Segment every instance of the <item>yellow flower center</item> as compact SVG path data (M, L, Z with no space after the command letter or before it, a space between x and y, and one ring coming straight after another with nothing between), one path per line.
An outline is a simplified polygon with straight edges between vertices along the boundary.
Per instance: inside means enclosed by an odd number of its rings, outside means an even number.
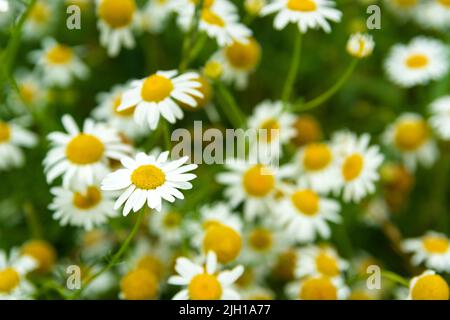
M72 49L67 46L59 44L57 44L54 46L47 52L46 57L49 62L50 63L56 65L66 64L72 60L73 54Z
M155 74L150 76L145 79L141 91L141 95L144 100L150 102L159 102L169 97L174 87L170 79L160 75Z
M317 214L319 209L319 202L320 198L314 191L310 190L300 190L292 194L291 200L294 205L301 213L309 216L313 216Z
M450 0L438 0L438 2L442 5L446 7L450 7Z
M266 251L270 249L272 247L273 239L272 233L267 229L263 228L257 228L251 232L249 238L249 242L252 248L257 251Z
M322 274L329 277L333 277L338 276L340 272L338 264L335 258L323 252L322 252L317 255L316 260L316 266L318 271Z
M20 276L18 272L12 268L8 267L0 271L0 293L9 293L13 290L19 285L20 281Z
M342 167L342 173L344 178L347 182L356 179L361 173L364 165L364 161L363 157L359 154L353 154L349 156L345 159L345 160Z
M299 146L302 146L312 142L319 141L321 138L322 134L320 126L318 122L315 118L305 115L307 116L300 116L294 124L296 131L296 135L293 139L294 143Z
M230 45L225 48L225 55L229 63L235 68L247 71L253 69L259 61L261 53L260 47L254 38L250 38L247 43L243 43L235 41Z
M10 126L6 123L0 121L0 143L4 143L9 141L11 136L11 131Z
M76 164L81 165L91 164L100 161L103 157L105 148L103 143L96 137L89 134L85 134L81 133L72 139L68 144L66 148L66 155L69 161Z
M182 221L182 218L180 213L176 212L169 212L167 213L166 213L163 219L163 225L168 228L175 228L179 227Z
M104 20L110 27L115 28L119 28L127 26L131 24L135 11L136 13L136 5L134 0L101 0L98 13L102 20Z
M280 126L279 122L275 119L268 119L261 124L260 129L265 130L266 137L267 141L265 141L269 143L272 141L278 136L279 129L280 131Z
M306 12L312 12L317 10L317 4L312 0L289 0L287 5L288 9L295 11Z
M156 189L158 187L164 184L166 180L166 177L163 171L159 168L153 165L143 165L134 170L131 176L131 180L134 185L138 188L146 190Z
M30 103L32 102L37 90L36 89L33 85L25 83L19 86L19 92L22 99L24 101L29 104Z
M99 204L102 199L102 195L99 189L95 187L91 186L92 187L88 187L85 193L75 192L73 196L73 205L77 208L81 210L88 210L94 208Z
M125 299L130 300L145 300L154 299L158 292L158 281L155 275L147 269L143 269L139 268L128 273L122 278L120 286Z
M205 76L211 79L215 79L219 78L222 74L223 70L222 64L221 63L217 61L212 60L210 61L209 61L205 64L204 71Z
M429 60L427 56L422 54L416 54L409 56L406 61L406 65L410 68L417 69L423 68L427 66L429 62Z
M423 121L405 121L399 124L398 124L395 130L395 135L394 139L396 144L398 148L404 151L413 151L417 149L427 140L428 136L428 129L426 123Z
M420 276L412 289L411 296L413 300L449 300L449 287L445 280L441 276L433 274Z
M209 9L203 9L201 15L201 19L205 22L211 25L214 25L219 27L223 27L225 26L225 22L221 17L211 10Z
M141 257L137 263L137 268L140 269L145 269L149 271L153 274L159 279L162 278L165 269L163 264L161 260L157 257L153 255L143 255L145 256Z
M203 247L205 252L214 251L216 254L219 262L223 263L227 263L233 261L239 254L241 250L242 244L241 236L233 229L227 226L220 224L211 226L205 231L205 235L203 241Z
M194 276L188 286L189 296L192 300L217 300L221 298L222 294L222 287L220 283L214 275L206 274L199 274Z
M285 281L290 281L294 279L295 275L295 271L298 257L296 252L293 250L288 250L286 251L281 253L276 264L274 272L277 277Z
M426 251L430 253L437 254L442 254L447 252L449 247L449 243L447 239L439 237L435 237L429 236L430 237L426 237L423 241L423 245Z
M311 144L308 144L305 148L303 159L303 165L307 171L316 171L321 170L328 166L332 159L332 154L330 148L326 144L320 143L315 143Z
M243 186L246 192L250 195L256 197L263 197L267 195L271 191L272 191L275 185L275 179L272 173L266 168L261 165L255 165L246 171L243 176Z
M29 15L29 19L37 23L44 23L48 21L50 15L50 11L47 5L42 1L37 1L31 10L31 11Z
M311 278L304 281L301 288L299 298L305 300L337 300L337 290L334 284L330 280L329 278L325 277L320 277L316 278Z
M22 254L30 256L35 259L38 263L38 267L37 271L43 273L49 272L52 268L55 262L56 258L56 254L55 250L52 245L45 241L39 240L32 240L25 244L22 250Z
M416 5L417 4L417 0L394 0L398 6L405 8L411 7Z
M118 109L121 103L122 99L121 100L121 95L119 95L114 99L113 106L113 110L116 115L120 117L131 117L134 113L136 106L133 106L123 110L119 111Z

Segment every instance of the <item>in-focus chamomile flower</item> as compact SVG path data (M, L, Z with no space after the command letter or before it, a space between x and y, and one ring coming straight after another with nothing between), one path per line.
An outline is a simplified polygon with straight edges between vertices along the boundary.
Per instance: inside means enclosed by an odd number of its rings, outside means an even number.
M71 187L77 189L93 185L100 182L109 171L108 162L111 159L119 160L124 156L131 151L130 147L122 142L120 137L114 129L109 127L104 124L95 122L91 119L86 119L81 132L80 130L72 117L65 114L62 118L63 125L67 133L59 132L52 132L47 136L51 143L51 148L44 160L44 165L48 183L54 181L57 177L62 176L63 184L65 188Z
M324 276L330 278L334 278L341 277L343 272L348 268L348 262L340 258L336 250L329 246L312 246L300 250L299 257L296 266L296 276L300 278L306 276Z
M450 95L439 98L430 104L431 117L429 118L429 122L436 132L441 137L445 140L450 140Z
M234 300L240 299L240 295L232 287L233 283L242 275L244 269L241 265L237 266L231 270L222 271L218 271L217 258L214 252L208 252L204 265L195 263L183 257L177 259L175 269L178 274L169 278L169 284L181 286L185 287L172 298L175 300Z
M342 135L343 141L338 138L334 139L334 143L338 146L340 157L339 162L339 170L341 175L340 179L343 184L343 199L347 202L353 201L358 203L365 195L375 192L375 182L379 180L379 175L378 170L382 163L384 158L380 151L378 146L369 146L370 135L364 134L359 137L349 133L345 139Z
M57 256L55 248L47 241L34 239L27 242L22 246L21 251L22 255L29 256L36 261L36 271L40 273L46 273L50 272L53 268L55 264Z
M236 40L227 45L211 57L211 60L219 62L222 67L221 78L227 83L235 83L236 88L241 90L247 87L249 75L254 71L260 61L261 51L260 45L258 43L254 38L250 37L244 42L240 42Z
M200 13L199 30L205 32L210 38L214 38L221 47L230 44L234 41L246 42L246 39L252 35L252 31L243 24L239 22L239 15L236 6L228 0L206 0ZM198 0L178 0L177 4L174 3L178 13L178 23L186 32L190 27Z
M54 13L56 13L58 9L60 9L58 1L48 0L37 0L31 9L31 10L24 23L23 30L24 38L27 39L38 40L47 35L48 35L55 23L58 15Z
M411 170L413 170L420 164L426 167L430 167L436 160L439 152L436 143L431 134L431 131L426 121L419 114L411 113L405 113L400 115L392 125L387 128L384 138L386 144L393 146L396 151L402 156L405 166Z
M443 277L442 277L431 270L427 270L420 275L413 278L410 282L408 300L449 300L449 286Z
M134 114L135 108L131 107L119 112L118 109L122 101L122 96L126 88L122 86L114 86L110 92L107 92L98 94L97 99L99 104L97 108L94 109L92 114L95 119L105 121L119 132L124 134L126 138L133 139L142 136L146 132L145 127L137 126L134 120Z
M264 154L267 152L272 152L280 155L282 151L282 146L289 142L291 138L295 135L295 130L293 126L296 119L294 115L283 110L283 105L281 101L272 102L270 101L263 101L255 107L254 111L252 116L248 118L248 128L257 130L258 140L251 148L257 148L257 152L261 152Z
M59 43L51 38L47 38L42 41L42 50L31 51L30 58L37 68L40 73L45 84L58 87L65 87L70 85L75 78L82 79L86 78L89 74L89 70L87 67L77 55L74 49L64 44Z
M33 271L36 267L36 261L28 255L21 255L19 250L15 249L12 249L8 257L6 251L0 251L0 300L15 300L30 299L34 291L34 288L26 278L27 273Z
M339 223L341 219L339 215L340 207L338 202L321 196L313 190L300 186L292 187L286 187L285 196L275 208L277 214L276 219L283 227L286 233L299 242L309 242L313 241L319 236L325 239L330 238L331 232L327 222Z
M310 276L291 283L286 288L286 292L289 297L293 299L306 300L345 300L349 294L349 289L340 278L331 278L320 275L315 276Z
M450 0L431 0L429 1L423 1L419 4L414 12L414 17L418 23L422 26L426 28L438 30L443 31L443 32L449 30L450 26Z
M124 111L131 108L135 109L134 114L134 118L137 123L142 126L148 125L152 130L156 129L159 121L160 115L171 123L175 123L177 119L183 119L183 113L178 104L184 103L192 107L197 107L197 102L194 97L203 97L202 93L197 89L202 85L194 79L198 79L198 73L190 72L178 75L176 70L170 71L159 71L143 79L131 82L131 88L125 91L122 97L121 103L117 110Z
M138 14L138 19L139 27L143 30L152 33L161 33L166 25L168 19L175 9L173 0L150 0L145 6Z
M119 214L114 208L114 199L113 194L103 191L97 186L92 185L86 188L75 191L69 189L58 187L52 188L51 191L54 197L52 203L48 206L54 213L53 218L60 221L61 226L70 225L79 227L83 227L88 230L105 223L110 217L114 217Z
M348 53L353 56L357 58L363 58L367 57L371 55L375 46L375 43L371 35L367 34L356 33L356 34L351 35L347 43L347 47L346 48Z
M0 170L4 170L15 167L20 167L25 163L25 158L22 149L23 147L28 148L35 146L37 142L37 138L35 134L17 125L11 121L7 122L0 120Z
M183 228L182 230L184 214L178 209L174 207L168 206L163 205L162 209L160 213L150 214L149 226L150 230L153 234L157 235L160 240L165 243L172 244L179 244L182 238Z
M169 152L167 151L156 156L143 153L138 153L134 159L127 157L122 157L121 162L125 168L118 170L107 175L102 182L102 190L116 191L121 190L123 192L117 200L114 206L115 210L124 205L123 214L126 216L132 209L135 213L142 208L146 203L149 208L161 211L162 203L162 199L170 202L174 202L176 198L180 199L184 199L183 195L178 189L186 190L193 188L190 182L197 176L188 172L197 168L197 164L192 164L184 165L189 157L184 157L177 160L168 160Z
M398 85L404 87L411 87L417 85L423 85L433 80L438 80L447 74L449 67L449 61L448 57L449 51L445 44L438 40L421 36L414 38L408 45L397 44L391 50L385 62L385 68L388 75L391 80Z
M288 23L296 23L301 33L306 33L308 29L322 29L326 32L331 32L331 26L327 20L335 22L340 22L342 16L342 12L335 8L335 0L275 0L275 1L265 6L261 11L262 16L268 15L273 13L277 13L274 22L275 29L280 30L285 28Z
M135 41L131 29L136 16L137 8L135 0L97 0L97 9L98 23L97 25L100 31L100 42L107 50L109 56L115 56L119 54L122 46L128 49L135 47Z
M403 240L402 247L405 251L413 254L412 261L413 265L417 265L424 263L426 267L437 271L450 273L450 242L446 235L434 232L429 232L419 238Z

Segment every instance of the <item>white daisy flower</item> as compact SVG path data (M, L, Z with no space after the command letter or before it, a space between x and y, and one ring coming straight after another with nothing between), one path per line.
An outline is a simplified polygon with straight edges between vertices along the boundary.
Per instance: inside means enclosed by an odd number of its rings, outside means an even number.
M49 133L48 138L51 143L51 148L44 160L44 165L48 183L53 182L57 177L62 176L63 182L63 187L68 188L81 189L99 182L110 170L108 161L112 159L120 159L131 151L131 147L123 143L115 130L101 123L96 123L91 119L87 119L84 124L81 132L72 117L68 115L63 115L62 122L64 127L68 133L58 132Z
M367 34L356 33L351 35L347 43L346 49L349 54L357 58L363 58L367 57L371 55L375 46L375 43L371 35Z
M349 265L348 262L340 258L336 250L329 246L311 246L300 250L295 273L297 277L301 278L305 276L323 276L331 278L338 278L343 276L343 272L347 270Z
M274 22L275 29L280 30L285 28L288 23L296 23L301 33L306 33L308 29L316 29L321 28L327 33L332 31L328 20L335 22L340 22L342 16L342 12L334 8L335 4L335 1L329 0L276 0L265 6L261 11L261 15L265 16L273 13L277 13Z
M449 30L450 26L450 0L430 0L428 1L424 1L417 6L416 10L414 10L414 17L419 24L425 28L439 30L443 32Z
M449 240L446 235L434 232L427 232L425 235L419 238L411 239L407 239L403 241L402 246L403 250L413 254L412 261L413 265L417 265L424 263L427 268L433 269L439 272L445 272L450 273L450 245Z
M26 278L27 273L31 272L37 267L37 263L34 259L27 255L24 256L20 254L20 251L16 249L12 249L8 257L6 251L0 251L0 300L17 300L30 299L34 291L34 288Z
M117 110L122 111L131 108L135 108L134 115L135 122L142 126L148 125L152 130L156 129L159 121L160 115L171 123L175 123L177 119L183 119L183 112L177 103L184 103L192 107L197 107L197 102L194 97L203 97L202 93L197 89L202 85L197 80L199 74L192 72L185 73L177 76L177 71L174 70L170 71L159 71L143 79L131 82L131 88L124 92L121 103Z
M57 9L61 9L59 5L58 1L46 0L37 0L33 6L27 18L24 23L23 30L23 34L25 39L35 40L39 40L43 37L49 34L53 27L57 21L58 15L54 13L59 11Z
M217 272L217 257L213 252L209 252L206 257L206 261L205 265L200 265L192 262L186 258L182 257L177 259L175 269L178 274L169 278L168 283L174 285L183 286L187 287L176 294L172 299L176 300L235 300L240 299L240 295L232 288L232 284L242 275L244 268L240 265L229 271Z
M287 187L284 193L284 196L275 209L277 212L277 220L283 227L286 232L297 241L302 242L310 242L315 240L319 236L324 239L329 239L331 232L327 222L339 223L342 220L339 214L340 206L338 202L331 199L322 197L317 192L299 185L295 187Z
M81 256L84 261L88 261L97 260L104 256L104 253L112 250L114 246L114 236L109 233L105 228L100 227L87 231L81 228L77 236L77 241L81 249Z
M297 281L288 284L286 288L286 293L291 299L304 300L345 300L349 295L350 291L341 278L331 278L320 275L317 276L309 276Z
M128 108L122 111L117 111L122 101L122 96L125 91L125 86L114 86L111 91L98 94L97 98L99 105L93 110L92 114L95 119L105 121L119 132L124 134L127 138L134 139L141 137L146 133L145 127L136 126L133 115L134 115L135 107Z
M43 49L30 52L30 58L36 65L37 69L42 75L42 79L44 83L51 86L66 87L70 85L74 79L74 78L83 79L87 77L89 73L89 69L87 67L76 54L75 50L68 46L57 42L51 38L47 38L42 41Z
M37 108L44 105L48 99L48 91L42 83L40 78L34 73L28 71L24 69L20 69L16 74L16 80L18 88L18 94L14 91L9 98L9 103L14 106L21 109L21 111L29 110L26 108L29 107Z
M174 0L150 0L145 6L138 14L138 21L139 25L142 30L147 31L151 33L161 33L166 25L168 20L170 16L175 10Z
M446 95L432 102L430 106L431 116L429 120L431 125L439 135L441 137L445 140L450 140L450 95Z
M411 279L409 289L408 300L449 300L449 287L445 279L431 270L427 270L421 274Z
M54 197L52 202L49 206L50 210L54 211L53 218L60 221L61 226L69 225L79 227L83 227L87 230L91 230L96 227L106 223L109 218L117 216L118 212L114 209L114 195L100 190L99 186L88 186L86 189L77 191L59 187L52 188L50 191Z
M417 85L422 85L426 84L432 80L438 80L447 74L449 67L449 58L448 60L449 51L446 45L440 41L431 38L423 37L416 37L407 45L398 44L393 47L385 63L385 68L388 75L391 80L398 85L404 87L411 87Z
M184 216L181 211L173 207L169 206L163 205L160 213L155 213L150 215L149 220L149 228L152 233L158 236L159 240L165 243L170 244L177 244L181 243L183 230L182 229Z
M231 44L233 41L246 42L247 38L252 35L252 31L243 24L239 22L239 15L237 9L234 4L227 0L206 0L200 14L199 30L204 32L211 38L215 39L220 47ZM192 0L179 0L177 4L173 3L177 9L178 15L178 23L182 29L187 31L189 28L194 15L196 2L195 4Z
M353 201L358 202L364 197L369 194L375 192L375 182L379 180L379 175L378 170L384 158L380 151L378 146L369 146L370 135L364 134L359 137L349 133L346 139L335 138L335 142L339 150L337 151L340 156L339 161L340 179L343 184L343 199L347 202Z
M134 159L127 157L122 157L121 162L125 168L116 171L108 174L102 182L102 190L123 190L123 192L117 200L114 207L116 210L124 204L123 214L127 216L132 209L135 213L139 210L147 203L149 208L161 211L162 203L162 199L170 202L174 202L176 198L180 199L184 199L183 195L178 189L186 190L193 188L190 182L197 176L188 172L197 168L197 164L192 164L184 165L189 157L184 157L177 160L168 160L169 152L167 151L162 153L157 157L153 155L147 155L144 153L138 153Z
M246 39L246 42L234 41L220 50L211 57L210 61L215 61L221 65L221 79L228 84L235 83L236 88L240 90L244 89L247 87L249 75L255 70L260 60L261 54L261 49L259 43L253 38L251 37Z
M281 101L273 102L266 100L257 105L252 115L248 119L248 128L258 130L258 139L255 145L249 146L252 148L257 148L257 152L261 152L263 155L269 152L273 152L278 155L282 154L282 146L288 143L296 133L294 125L296 118L293 114L283 111L283 104Z
M97 11L98 21L97 25L100 32L100 41L101 45L107 48L107 52L109 56L113 57L118 55L122 46L128 49L132 49L135 45L135 40L131 29L137 15L137 8L135 0L97 0Z
M411 113L404 113L398 117L394 123L387 128L384 134L384 139L385 143L391 146L401 155L406 167L413 171L417 166L417 164L421 164L426 167L430 167L437 160L439 152L436 143L432 137L430 129L427 122L419 114Z

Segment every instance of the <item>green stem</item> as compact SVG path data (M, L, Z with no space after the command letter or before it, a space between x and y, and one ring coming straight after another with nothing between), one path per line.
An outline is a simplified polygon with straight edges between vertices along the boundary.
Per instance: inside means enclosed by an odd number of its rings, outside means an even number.
M24 208L25 216L33 238L38 239L42 238L43 234L42 226L41 225L37 216L36 211L31 202L27 202L24 204Z
M340 90L342 86L346 83L348 79L353 72L357 65L359 60L355 58L349 65L345 72L344 72L339 80L329 89L319 96L308 102L304 104L298 103L294 104L291 111L304 111L313 109L318 106L322 104L334 95L334 94Z
M301 50L302 38L302 33L296 30L296 36L294 42L294 46L291 61L286 80L282 93L282 100L285 104L289 102L290 97L291 97L294 84L297 77L299 67L300 63Z
M85 280L82 287L76 292L71 296L71 299L77 299L88 286L92 281L105 272L109 271L113 266L117 264L119 260L126 251L129 245L139 229L143 219L147 207L144 206L137 215L137 219L134 226L132 230L122 245L106 266L90 277Z
M384 270L382 271L381 272L381 276L394 282L406 287L409 287L409 281L397 274L393 272Z
M170 151L171 149L171 142L170 135L169 124L164 121L162 121L161 124L163 132L164 142L164 146L167 151Z
M236 128L244 128L246 125L246 119L244 114L242 113L233 97L226 87L221 83L217 81L216 90L218 97L221 101L220 105L222 106L223 111L232 125Z

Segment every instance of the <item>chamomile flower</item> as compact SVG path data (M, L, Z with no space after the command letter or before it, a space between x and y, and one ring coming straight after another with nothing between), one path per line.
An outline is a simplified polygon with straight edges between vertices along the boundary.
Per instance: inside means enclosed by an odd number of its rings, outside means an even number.
M112 88L111 92L100 93L97 97L99 104L93 111L92 115L96 119L105 121L119 132L124 134L128 138L135 139L145 134L145 127L136 126L133 115L134 115L135 107L128 108L122 111L117 111L122 101L122 96L126 88L122 86L116 86Z
M36 271L42 274L46 274L52 270L55 264L57 257L56 251L52 244L44 240L38 240L37 239L28 241L21 247L21 255L28 256L35 260L36 264Z
M27 110L27 107L37 108L42 106L47 101L48 97L48 91L43 85L40 78L36 74L23 69L22 69L17 72L16 76L16 80L18 88L18 95L15 91L12 95L9 100L10 104L18 107L20 106L23 111Z
M71 187L75 189L87 187L99 182L109 171L108 162L111 158L118 160L131 151L130 147L122 142L117 132L113 129L101 123L97 123L90 119L86 120L81 131L71 116L65 114L62 118L63 125L68 133L58 132L49 133L48 138L51 143L51 148L44 160L44 165L48 183L52 182L58 177L62 176L63 184L65 188Z
M136 268L126 273L122 278L120 282L120 286L121 290L119 296L121 299L130 300L152 300L156 298L158 294L159 290L159 286L157 277L153 273L147 269L141 268Z
M261 15L265 16L273 13L277 13L274 22L275 29L280 30L285 28L288 23L296 23L301 33L306 33L308 29L316 29L321 28L327 33L331 31L331 28L328 20L335 22L340 22L342 16L342 12L334 8L335 4L335 1L329 0L275 0L275 1L265 6L261 11Z
M163 205L162 209L160 213L155 213L150 215L149 226L150 230L153 234L157 235L160 240L165 243L172 244L177 244L181 242L182 236L182 232L183 220L184 216L181 211L174 207Z
M181 286L185 287L172 298L175 300L233 300L240 299L240 295L232 287L233 283L242 275L244 268L240 265L230 270L218 272L217 261L217 257L213 252L209 252L206 257L206 261L204 265L194 263L183 257L177 259L175 269L178 274L169 278L169 284Z
M412 87L418 85L423 85L433 80L438 80L447 74L449 68L448 49L443 42L434 39L420 36L415 38L407 45L397 44L391 50L385 64L385 69L391 81L402 87Z
M127 157L122 157L121 162L125 168L116 171L108 174L102 182L102 189L105 190L115 191L122 190L123 192L117 200L114 206L115 210L124 205L123 213L126 217L132 209L135 213L142 208L146 203L149 208L161 211L162 203L162 199L170 202L174 202L176 198L180 199L184 199L183 195L178 189L186 190L192 188L190 181L197 177L193 174L188 172L197 168L197 165L193 164L184 165L189 157L184 157L177 160L168 160L169 152L167 151L157 156L138 153L134 159Z
M44 83L51 86L66 87L70 85L75 78L82 79L86 78L89 74L89 70L87 67L77 55L74 49L64 44L59 43L51 38L47 38L42 41L42 50L38 50L31 52L30 59L35 63L38 70L42 75L42 79Z
M347 43L347 48L346 46L347 51L350 55L360 59L371 55L375 46L375 43L371 35L367 34L356 33L356 34L351 35Z
M446 281L442 277L431 270L427 270L420 275L413 278L410 282L408 300L449 300L449 286Z
M131 108L135 108L134 115L135 122L142 126L148 125L152 130L156 129L159 121L160 115L171 123L175 123L177 119L183 119L183 113L178 104L184 103L192 107L197 107L197 102L194 97L203 97L202 93L197 89L202 85L194 79L198 79L198 73L190 72L179 75L177 71L173 70L171 71L159 71L141 80L133 81L130 88L123 93L121 103L117 110L124 111Z
M259 15L260 12L267 3L267 0L245 0L244 3L244 7L246 11L250 14L255 16Z
M300 278L306 276L324 276L332 279L341 277L343 272L348 269L348 262L340 258L336 250L329 246L312 246L300 250L296 271L296 276Z
M382 163L384 158L380 151L378 146L369 146L370 135L364 134L358 137L350 133L346 135L335 138L335 142L338 146L338 152L340 156L338 162L339 164L340 178L343 184L343 197L344 201L349 202L353 201L358 203L365 195L375 192L375 182L379 180L379 175L378 170Z
M244 42L240 42L236 40L227 45L211 57L210 61L216 61L221 64L222 68L221 79L227 83L235 83L236 88L241 90L247 87L249 75L254 71L260 61L261 51L260 45L258 43L254 38L250 37Z
M381 197L377 197L370 199L365 207L363 213L363 221L367 224L371 226L382 226L389 218L389 209L388 205L385 200Z
M37 263L34 259L27 255L21 255L19 250L12 249L8 257L6 251L0 251L0 300L15 300L30 299L34 291L34 288L26 278L27 273L33 271L36 267Z
M55 14L59 8L59 4L57 1L47 0L37 0L31 9L31 10L24 23L23 29L24 39L38 40L47 35L48 35L55 23L57 18L57 14Z
M21 148L31 148L37 144L37 138L35 134L17 125L11 121L7 122L0 120L0 171L16 167L20 167L24 164L25 160L24 154Z
M97 0L97 11L98 21L97 25L100 31L100 43L107 48L108 55L113 57L118 55L122 46L128 49L134 48L135 44L134 37L131 30L134 21L137 16L137 8L135 0Z
M83 260L91 261L92 260L97 260L103 256L105 252L111 251L114 246L114 237L108 231L103 228L99 227L88 231L83 230L79 232L77 241L79 242L79 246L81 249L81 256Z
M432 102L430 106L431 116L429 120L430 123L440 137L441 137L445 140L450 140L450 95L446 95Z
M109 218L117 216L118 212L113 209L114 205L113 194L103 191L97 186L92 185L86 188L75 191L66 188L56 187L51 189L54 198L48 209L54 210L53 218L60 221L61 226L69 225L79 227L83 227L87 230L90 230L106 222Z
M426 28L444 31L448 30L450 27L450 0L431 0L429 1L424 1L418 5L416 10L414 10L414 17L420 25Z
M295 135L295 130L293 126L296 119L293 114L283 111L283 105L281 101L274 102L268 101L264 101L257 105L252 116L248 118L248 128L254 129L258 130L258 139L256 144L250 147L257 148L258 152L266 153L271 152L278 154L282 154L282 146L289 142L291 138Z
M348 288L340 278L331 278L320 275L316 276L309 276L297 281L290 283L286 288L286 292L289 297L293 299L306 300L345 300L348 296L350 292Z
M283 227L286 233L299 242L310 242L315 240L319 236L325 239L330 238L331 232L327 222L339 223L341 219L339 215L340 207L339 203L331 199L325 198L321 196L316 192L310 189L299 186L294 187L288 186L285 191L285 197L279 203L275 209L277 213L277 220Z
M323 135L320 123L318 122L316 118L310 115L304 115L297 117L295 124L294 122L294 127L296 130L296 134L292 140L295 145L299 146L303 146L309 143L315 142L319 142L322 138Z
M161 33L167 22L171 14L174 12L175 8L173 0L150 0L143 9L143 10L138 13L138 19L141 30L147 31L151 33Z
M426 267L437 271L450 273L450 246L449 239L443 234L433 232L429 232L419 238L403 240L402 247L406 252L413 253L412 262L415 266L424 263Z
M385 143L392 146L401 156L406 167L413 171L419 164L429 168L436 160L439 152L436 143L432 137L428 124L420 115L413 113L405 113L400 115L392 125L388 127L384 135Z
M241 292L241 296L243 300L274 300L275 298L275 293L271 290L267 288L258 286L252 286L250 287L240 291Z
M252 35L251 30L239 22L239 17L236 6L228 0L206 0L200 14L199 30L205 32L210 38L214 38L221 47L231 44L234 41L246 42L246 39ZM178 13L178 23L184 30L188 30L189 27L194 16L195 6L198 0L180 0L176 6Z

